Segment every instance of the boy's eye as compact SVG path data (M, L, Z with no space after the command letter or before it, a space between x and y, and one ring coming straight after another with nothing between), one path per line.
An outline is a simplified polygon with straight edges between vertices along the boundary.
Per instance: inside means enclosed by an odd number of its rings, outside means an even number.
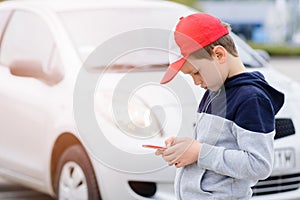
M193 75L199 75L199 74L198 70L197 72L194 72Z

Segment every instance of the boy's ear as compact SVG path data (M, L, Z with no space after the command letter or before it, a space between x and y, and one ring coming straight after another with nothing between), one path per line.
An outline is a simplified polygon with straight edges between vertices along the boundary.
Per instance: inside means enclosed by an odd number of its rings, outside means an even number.
M217 59L220 64L222 64L226 62L226 54L227 56L226 52L227 53L226 49L222 46L220 45L216 45L218 46L215 46L213 50L214 54L213 56Z

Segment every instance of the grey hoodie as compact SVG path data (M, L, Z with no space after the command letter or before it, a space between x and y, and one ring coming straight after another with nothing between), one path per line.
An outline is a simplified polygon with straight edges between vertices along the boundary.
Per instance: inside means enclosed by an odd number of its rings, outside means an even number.
M178 169L176 174L175 183L175 190L177 199L184 200L209 200L213 199L236 200L243 200L250 199L252 195L251 187L256 184L258 180L264 179L268 177L272 170L274 152L273 147L275 123L275 115L283 105L284 99L284 95L270 86L265 80L262 74L258 72L243 73L227 79L223 88L216 92L207 90L203 97L198 110L199 114L195 131L195 139L202 143L202 147L197 162L192 164Z

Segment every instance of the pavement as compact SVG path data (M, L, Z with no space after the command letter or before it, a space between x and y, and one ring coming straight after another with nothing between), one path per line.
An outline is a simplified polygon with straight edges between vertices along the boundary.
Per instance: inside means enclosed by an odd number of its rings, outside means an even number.
M0 200L54 200L53 198L47 195L41 193L22 186L20 186L18 185L5 180L5 179L0 178Z
M285 74L291 78L299 83L300 83L300 56L297 57L272 57L270 63L272 65L270 66L275 68L284 74Z

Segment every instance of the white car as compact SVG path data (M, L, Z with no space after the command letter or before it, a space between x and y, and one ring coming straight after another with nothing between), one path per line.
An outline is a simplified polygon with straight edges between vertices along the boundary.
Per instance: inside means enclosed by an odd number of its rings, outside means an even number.
M165 87L158 84L165 71L168 61L168 37L179 17L197 12L190 8L170 2L134 0L106 1L9 1L0 3L0 125L0 176L61 199L174 199L173 183L175 167L168 167L160 157L154 156L153 150L142 148L142 144L153 144L162 145L165 138L175 134L193 135L197 106L204 91L194 86L191 79L182 74ZM276 117L275 163L272 175L268 179L260 181L253 188L255 200L283 200L300 198L300 147L298 143L300 139L300 124L299 85L268 66L267 61L232 33L238 47L239 52L247 69L261 71L270 83L286 95L285 104Z

